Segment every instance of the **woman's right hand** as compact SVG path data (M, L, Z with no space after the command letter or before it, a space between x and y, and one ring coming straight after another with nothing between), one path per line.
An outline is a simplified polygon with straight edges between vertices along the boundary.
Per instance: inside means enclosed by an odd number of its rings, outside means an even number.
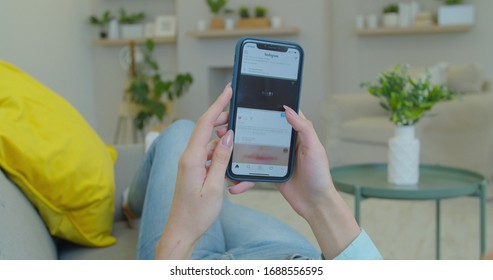
M277 188L294 210L308 222L314 234L325 257L330 259L335 257L348 247L351 243L361 232L359 227L355 220L351 211L336 189L331 178L328 159L324 148L319 139L311 122L302 114L298 114L292 109L285 105L286 118L298 135L294 168L292 178L287 182L276 184ZM247 190L246 186L237 185L229 189L231 193L239 193Z

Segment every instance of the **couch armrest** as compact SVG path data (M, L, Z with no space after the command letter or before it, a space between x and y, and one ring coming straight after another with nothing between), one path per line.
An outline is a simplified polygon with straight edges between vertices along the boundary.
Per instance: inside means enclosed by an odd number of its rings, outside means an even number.
M380 106L377 98L365 92L358 93L348 93L332 95L327 97L321 108L322 117L324 118L327 124L326 135L327 142L325 144L326 149L329 150L337 148L340 136L341 125L345 122L356 119L368 117L384 116L388 113Z
M493 93L486 93L484 94L466 94L455 100L438 104L432 109L432 116L428 118L421 128L421 142L422 148L427 152L423 154L423 159L426 163L430 159L436 161L430 163L443 163L473 170L480 172L487 176L491 176L493 163Z
M124 219L124 216L122 210L122 195L124 190L130 185L134 175L140 165L144 155L144 145L116 145L115 148L118 153L118 157L115 166L115 208L114 221L120 221Z
M336 112L338 116L338 120L342 122L359 118L363 117L378 116L383 116L388 113L380 106L377 98L373 96L368 93L348 93L346 94L340 94L334 95L328 99L329 104L328 105L332 112Z

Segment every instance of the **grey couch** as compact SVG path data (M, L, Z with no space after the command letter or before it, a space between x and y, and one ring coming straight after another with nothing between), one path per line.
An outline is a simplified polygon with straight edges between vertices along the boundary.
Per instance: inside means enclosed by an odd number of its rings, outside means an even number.
M144 148L140 145L125 145L116 147L119 156L115 165L115 179L116 183L115 200L115 209L113 235L118 239L115 245L103 248L90 248L80 246L51 237L42 220L35 209L23 194L6 176L4 172L0 170L0 259L90 259L135 259L138 231L128 227L122 212L122 192L131 181L134 173L143 157Z

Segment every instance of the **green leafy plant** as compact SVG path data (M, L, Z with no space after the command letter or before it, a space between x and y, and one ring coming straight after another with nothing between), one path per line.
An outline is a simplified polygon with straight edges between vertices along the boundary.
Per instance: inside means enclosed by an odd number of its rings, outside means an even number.
M387 13L398 13L399 11L399 6L396 4L390 4L388 5L383 8L383 12L384 14Z
M256 6L255 9L255 17L260 18L266 17L267 13L267 8L262 6Z
M102 38L106 38L106 32L107 26L109 22L112 18L111 12L108 10L106 10L100 17L93 15L89 17L89 22L90 24L98 26L100 29L100 37Z
M241 7L240 7L238 11L238 15L242 18L250 18L250 11L248 7L244 6L243 6Z
M458 5L463 3L463 0L446 0L444 1L446 5Z
M141 21L145 18L145 14L143 12L135 13L127 13L125 9L121 8L120 10L119 17L119 23L124 24L133 24L137 23Z
M453 99L458 94L448 90L444 85L431 84L429 75L424 78L413 79L408 73L408 67L397 65L392 69L379 74L378 82L370 83L362 83L361 87L367 87L370 94L378 98L382 107L391 113L390 117L390 121L399 126L407 126L416 124L436 103Z
M190 73L178 74L174 80L163 80L159 72L159 65L152 55L155 45L153 41L149 39L146 42L146 49L144 53L144 61L138 68L127 90L130 94L131 100L141 107L135 118L134 123L138 130L142 130L153 116L155 116L162 121L166 113L166 106L163 100L163 95L168 101L173 101L181 97L189 88L193 82L193 78Z
M227 0L207 0L207 3L210 9L212 14L218 15L221 11L226 5L227 4Z

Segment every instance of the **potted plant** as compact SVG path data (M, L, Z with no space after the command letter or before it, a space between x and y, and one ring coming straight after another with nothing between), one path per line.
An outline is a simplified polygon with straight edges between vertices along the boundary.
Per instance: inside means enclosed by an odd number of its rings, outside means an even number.
M443 4L438 9L438 24L442 26L451 25L455 25L474 24L475 20L475 6L463 4L463 0L442 0Z
M247 7L243 6L239 10L240 19L238 23L238 28L243 29L248 29L263 28L270 27L270 21L267 17L267 13L268 11L266 7L260 6L256 6L254 9L255 14L254 18L250 17L250 12Z
M98 16L93 15L89 17L89 22L90 24L98 26L100 28L100 32L99 34L101 39L107 38L107 28L108 24L112 18L110 10L106 10L102 15L101 17L96 17Z
M247 19L251 17L249 8L245 6L241 6L238 10L238 13L241 19Z
M225 20L225 29L228 30L233 30L235 27L235 16L234 18L235 11L231 9L226 9L224 10Z
M209 7L212 14L214 15L210 22L210 29L224 29L225 24L224 23L224 18L221 17L220 14L223 9L226 5L227 4L227 0L207 0L207 4Z
M378 82L372 83L363 83L362 86L367 87L370 94L378 98L382 107L390 113L390 121L396 125L395 136L389 140L388 169L388 181L395 184L412 185L418 183L419 173L419 142L414 135L416 123L439 102L450 100L454 98L456 94L448 90L444 85L431 83L429 75L419 78L412 78L408 73L408 66L401 67L397 65L393 69L383 72L379 75Z
M136 128L142 131L150 121L152 117L156 117L158 120L162 121L165 115L170 114L172 102L182 96L188 89L193 82L193 78L190 73L179 74L172 80L163 80L159 72L159 65L152 55L154 48L154 43L150 38L146 42L146 49L144 53L144 59L142 64L136 66L136 70L132 75L130 84L127 90L130 101L137 105L138 109L135 115L134 122Z
M143 12L133 13L127 13L125 9L121 8L119 16L119 22L121 29L121 37L125 39L142 38L143 36L144 27L141 21L145 18L145 14Z
M383 18L382 20L383 26L388 27L397 27L399 22L399 6L396 4L389 4L383 8Z

